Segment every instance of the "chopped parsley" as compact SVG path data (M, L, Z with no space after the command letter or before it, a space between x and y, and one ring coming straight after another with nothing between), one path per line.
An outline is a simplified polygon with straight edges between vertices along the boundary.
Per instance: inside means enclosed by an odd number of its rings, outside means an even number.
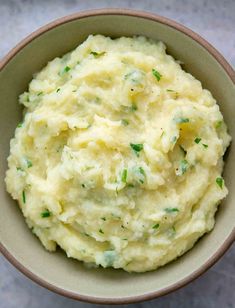
M99 53L94 51L91 51L90 54L94 56L96 58L97 58L104 55L106 52L104 52L104 51Z
M140 71L142 70L135 69L130 72L124 75L124 80L132 81L131 82L131 84L138 85L136 86L141 85L144 75L144 72ZM130 90L133 91L134 91L134 90L133 86Z
M187 161L188 160L181 160L180 164L179 168L180 166L180 172L177 172L177 175L183 175L187 170L189 165Z
M16 167L17 171L23 171L21 172L25 171L20 167Z
M85 184L83 183L80 185L84 188L86 188Z
M224 121L219 120L221 121L217 121L215 125L216 128L220 128L223 122Z
M127 169L124 169L122 173L121 180L124 184L125 183L127 182L127 173L128 175Z
M152 228L154 229L158 229L160 225L158 224L160 223L156 223Z
M170 213L179 212L179 209L177 208L166 208L163 210L167 213Z
M135 186L134 185L130 183L130 184L127 185L128 188L134 188Z
M152 73L159 82L162 76L156 69L152 69Z
M166 89L167 92L176 92L174 90L170 89Z
M200 143L201 139L202 138L196 137L194 140L195 143L198 144Z
M176 118L174 119L176 123L188 123L189 122L189 118L181 117Z
M68 66L66 66L63 71L64 72L68 72L72 69Z
M42 90L41 92L40 92L36 95L39 96L43 94Z
M122 125L126 126L129 125L129 121L126 119L122 119L121 121Z
M131 111L135 111L138 110L137 106L134 104L132 104L132 106L130 108Z
M139 167L138 170L141 176L141 179L140 177L139 181L142 185L144 182L144 181L146 175L144 169L141 167Z
M44 210L46 211L41 212L41 217L43 218L47 218L51 216L51 212L48 210Z
M104 234L103 230L101 229L99 229L99 233Z
M208 145L206 144L202 144L204 148L208 148Z
M143 175L145 176L146 175L144 169L141 167L139 167L139 172Z
M20 128L21 126L22 128L23 123L21 122L16 126Z
M55 91L58 93L61 89L59 88Z
M130 146L133 150L137 156L138 157L139 156L139 152L143 150L143 144L136 144L130 143Z
M217 177L216 180L217 185L222 189L224 184L224 181L222 177Z
M22 197L23 203L26 203L26 197L24 189L22 192Z
M26 159L27 168L29 168L33 166L32 162L30 161L32 160Z
M104 221L106 221L106 217L102 217L100 218Z

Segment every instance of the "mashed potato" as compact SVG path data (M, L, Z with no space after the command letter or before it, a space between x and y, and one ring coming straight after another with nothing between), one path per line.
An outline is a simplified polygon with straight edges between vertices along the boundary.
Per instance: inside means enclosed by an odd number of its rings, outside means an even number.
M223 168L223 155L230 142L230 137L216 101L208 90L203 89L200 82L182 69L178 62L166 53L164 44L141 37L112 39L99 35L91 36L73 51L48 63L44 69L35 75L29 86L29 90L20 96L20 103L26 107L24 121L18 125L11 146L6 182L8 192L17 200L28 225L39 238L47 250L55 251L58 244L71 257L91 264L124 269L128 271L142 272L155 269L171 261L190 249L201 236L213 228L215 212L220 201L226 196L227 192L221 173Z

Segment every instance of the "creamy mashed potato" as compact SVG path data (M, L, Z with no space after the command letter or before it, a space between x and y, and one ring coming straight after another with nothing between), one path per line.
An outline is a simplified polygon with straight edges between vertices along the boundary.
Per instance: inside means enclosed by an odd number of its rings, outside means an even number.
M141 37L112 39L99 35L91 36L73 51L52 61L36 75L29 85L29 90L20 96L20 103L25 106L25 114L23 122L19 124L12 140L6 182L8 192L17 200L28 225L39 238L47 250L54 251L58 244L71 257L87 263L139 272L156 269L181 255L192 247L201 236L212 229L215 222L214 217L218 204L228 193L221 175L223 167L223 154L231 141L219 107L209 91L202 88L201 83L182 69L179 63L166 53L164 44Z

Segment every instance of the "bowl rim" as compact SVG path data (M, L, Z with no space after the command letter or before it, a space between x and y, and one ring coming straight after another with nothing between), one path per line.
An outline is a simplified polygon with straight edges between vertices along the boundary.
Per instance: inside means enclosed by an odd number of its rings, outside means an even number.
M4 56L0 62L0 72L11 60L18 53L28 44L39 36L52 29L63 24L79 19L90 17L106 15L121 15L141 18L154 21L171 27L183 33L198 43L212 55L223 68L233 83L235 84L235 72L232 67L218 51L209 43L203 38L192 30L177 22L159 15L144 11L121 8L105 8L101 9L95 9L82 11L59 18L39 28L22 40ZM156 298L177 290L191 282L201 275L218 261L225 253L235 240L235 229L234 227L231 233L212 256L200 267L193 272L182 279L160 290L151 292L147 292L144 294L120 298L106 297L99 297L87 295L82 295L62 288L54 285L48 282L31 271L18 261L7 249L0 241L0 251L10 263L26 276L41 286L60 295L77 300L97 304L126 304L140 302Z

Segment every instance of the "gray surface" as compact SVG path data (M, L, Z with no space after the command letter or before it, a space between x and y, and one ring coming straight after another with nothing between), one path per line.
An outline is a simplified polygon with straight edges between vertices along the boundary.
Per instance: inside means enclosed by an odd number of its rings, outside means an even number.
M200 34L219 50L229 62L235 65L235 38L234 34L235 22L235 0L229 0L202 1L166 0L146 0L112 1L104 0L94 1L90 0L44 1L11 0L7 1L0 0L1 25L0 30L0 58L6 54L14 45L31 32L46 23L64 15L88 8L115 7L127 7L135 9L144 9L177 20ZM148 308L152 307L197 308L235 307L235 246L234 244L221 260L204 275L186 287L162 298L140 304L136 304L131 306ZM4 258L0 256L0 308L32 308L93 307L103 307L78 302L64 298L39 287L21 274L7 262Z

